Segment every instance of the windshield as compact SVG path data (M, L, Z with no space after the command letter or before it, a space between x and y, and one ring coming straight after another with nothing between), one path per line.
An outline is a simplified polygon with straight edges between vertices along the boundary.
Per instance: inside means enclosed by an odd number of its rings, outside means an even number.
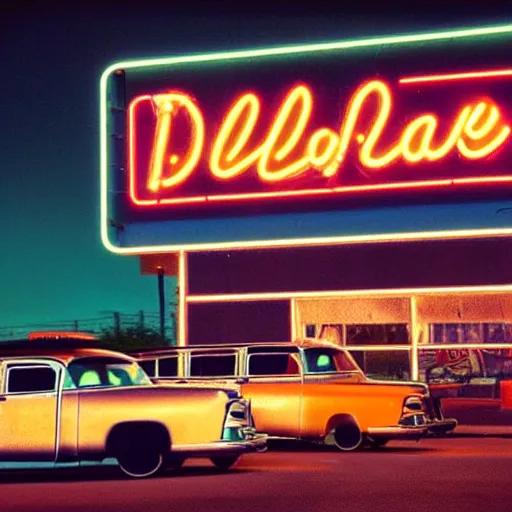
M333 373L338 372L357 371L361 371L344 351L332 348L323 348L317 347L304 349L304 353L306 366L306 374Z
M68 368L69 374L75 386L80 388L87 387L116 387L129 386L152 385L150 379L137 363L114 358L93 357L91 358L81 358L69 364Z

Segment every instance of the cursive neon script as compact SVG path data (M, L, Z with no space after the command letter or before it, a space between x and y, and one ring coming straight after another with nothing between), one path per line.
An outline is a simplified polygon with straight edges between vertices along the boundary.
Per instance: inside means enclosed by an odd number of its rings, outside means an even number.
M232 180L254 168L262 182L280 182L311 172L321 173L326 178L336 175L342 168L351 147L356 147L359 165L369 170L381 169L400 161L410 164L439 161L452 153L469 160L483 159L501 148L510 136L511 128L504 120L498 106L491 99L480 99L462 106L442 128L436 114L422 113L407 122L401 132L392 137L389 121L392 114L393 100L390 87L381 80L364 82L352 95L338 130L324 126L307 132L314 104L311 90L303 84L293 87L285 96L264 136L256 140L255 130L260 119L261 101L254 93L246 93L237 98L228 110L213 138L209 160L209 171L218 180ZM196 170L204 154L205 138L205 119L197 103L188 95L178 90L152 97L156 120L147 184L148 191L153 192L178 186L186 181ZM183 156L171 151L173 121L179 115L184 115L189 129L189 147Z

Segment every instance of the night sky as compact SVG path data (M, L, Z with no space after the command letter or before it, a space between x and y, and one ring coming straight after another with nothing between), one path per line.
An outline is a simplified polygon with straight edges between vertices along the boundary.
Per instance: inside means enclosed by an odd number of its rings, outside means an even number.
M157 278L141 276L137 258L109 254L101 243L99 233L99 76L112 61L127 59L331 40L427 30L512 23L512 8L504 3L487 4L478 10L465 7L466 2L408 2L409 6L421 4L413 13L389 2L378 12L367 2L357 2L357 8L329 9L325 2L313 1L314 7L298 7L295 2L273 2L273 7L263 2L253 8L246 2L186 2L186 7L177 2L106 2L102 4L68 2L73 8L50 2L33 3L2 0L0 10L0 62L2 71L0 82L0 221L2 241L0 276L0 328L20 324L92 318L113 310L132 313L142 310L158 312ZM168 292L172 294L172 283L168 283Z

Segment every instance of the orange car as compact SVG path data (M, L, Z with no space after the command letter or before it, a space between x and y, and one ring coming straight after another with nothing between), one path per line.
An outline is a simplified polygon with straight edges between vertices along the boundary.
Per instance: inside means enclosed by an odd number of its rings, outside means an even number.
M302 341L295 343L265 343L237 345L197 346L173 348L136 354L138 359L156 381L181 380L191 383L216 381L220 383L237 379L243 396L250 399L256 428L272 437L291 438L334 443L341 451L352 451L364 445L382 446L392 439L418 439L426 433L447 433L456 427L456 420L443 418L441 408L433 402L427 385L416 382L375 381L367 378L347 351L340 347L315 341Z
M237 390L226 386L185 386L177 383L164 386L154 385L135 360L124 354L93 348L67 348L64 340L60 339L52 346L36 340L2 345L0 352L0 461L14 461L46 463L93 461L114 457L125 474L134 477L151 476L166 466L179 467L188 457L208 457L219 468L228 470L244 452L265 450L266 436L256 434L251 422L250 403L241 397Z

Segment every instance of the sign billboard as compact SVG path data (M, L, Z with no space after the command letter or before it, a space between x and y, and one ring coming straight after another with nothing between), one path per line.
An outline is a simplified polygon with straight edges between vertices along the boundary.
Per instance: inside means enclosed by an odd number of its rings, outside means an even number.
M504 26L279 48L123 62L110 65L101 77L101 202L102 241L113 252L138 253L344 242L382 239L496 235L512 233L512 216L502 213L511 208L512 170L509 166L512 149L510 90L512 69L506 48L512 40L512 26Z

